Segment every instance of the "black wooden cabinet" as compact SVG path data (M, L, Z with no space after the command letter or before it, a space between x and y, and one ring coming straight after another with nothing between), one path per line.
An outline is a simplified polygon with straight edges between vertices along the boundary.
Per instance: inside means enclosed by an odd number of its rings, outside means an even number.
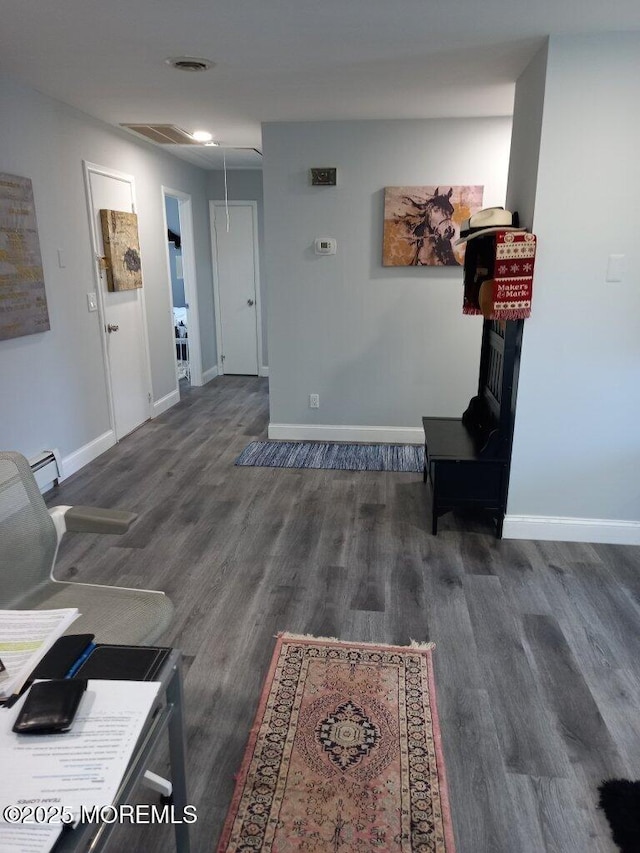
M524 321L485 321L483 327L478 392L461 418L424 417L425 451L424 479L429 482L432 490L432 533L437 534L438 516L457 508L474 507L492 512L496 520L497 537L501 538L507 498L520 354Z

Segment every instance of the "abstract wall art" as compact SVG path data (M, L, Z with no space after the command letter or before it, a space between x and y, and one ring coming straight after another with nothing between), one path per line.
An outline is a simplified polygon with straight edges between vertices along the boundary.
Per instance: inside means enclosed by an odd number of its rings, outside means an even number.
M50 328L32 185L31 179L0 172L0 340L24 336L46 331Z
M136 213L102 209L100 213L108 287L109 291L118 291L131 290L142 287L142 273L138 229L138 222Z

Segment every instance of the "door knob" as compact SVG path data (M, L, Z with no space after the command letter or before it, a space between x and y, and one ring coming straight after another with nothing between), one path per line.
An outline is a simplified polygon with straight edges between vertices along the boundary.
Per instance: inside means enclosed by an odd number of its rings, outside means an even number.
M254 301L253 299L249 299L248 298L247 303L249 306L253 306L254 305Z
M109 334L110 333L115 332L119 330L119 325L109 323L107 326L107 330Z

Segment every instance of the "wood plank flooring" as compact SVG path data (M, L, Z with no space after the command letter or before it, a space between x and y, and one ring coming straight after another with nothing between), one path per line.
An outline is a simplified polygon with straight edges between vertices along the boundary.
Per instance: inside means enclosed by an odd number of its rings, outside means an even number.
M185 692L190 800L199 812L191 837L195 853L214 853L278 630L396 644L434 640L438 699L458 853L613 853L606 820L595 807L597 786L604 777L640 778L640 548L558 543L498 541L484 521L444 515L436 538L429 533L430 499L420 475L234 467L233 461L251 439L267 437L268 380L249 377L222 377L199 389L188 389L179 405L138 430L48 495L49 504L92 504L136 510L141 518L126 536L67 535L58 556L58 578L164 589L176 605L175 619L163 642L182 648L186 663ZM118 828L110 850L163 852L175 849L171 826ZM152 794L142 791L140 801L152 802Z

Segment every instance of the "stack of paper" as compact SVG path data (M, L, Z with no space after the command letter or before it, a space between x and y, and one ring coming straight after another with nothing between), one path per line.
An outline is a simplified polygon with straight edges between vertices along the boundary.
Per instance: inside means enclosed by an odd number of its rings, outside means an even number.
M14 824L0 823L0 853L48 853L53 847L62 831L62 824Z
M27 803L35 808L40 806L54 810L56 806L77 819L82 817L81 808L99 808L113 803L144 727L156 707L161 686L160 682L146 682L89 680L70 732L46 735L22 735L12 732L12 727L26 699L24 695L12 709L0 709L0 753L3 765L12 771L0 774L0 816L9 806ZM0 817L0 851L32 853L51 849L62 828L61 824L43 828L31 826L17 828L1 821Z
M20 690L37 664L56 641L80 615L76 607L56 610L0 610L0 657L4 671L0 673L0 702Z

